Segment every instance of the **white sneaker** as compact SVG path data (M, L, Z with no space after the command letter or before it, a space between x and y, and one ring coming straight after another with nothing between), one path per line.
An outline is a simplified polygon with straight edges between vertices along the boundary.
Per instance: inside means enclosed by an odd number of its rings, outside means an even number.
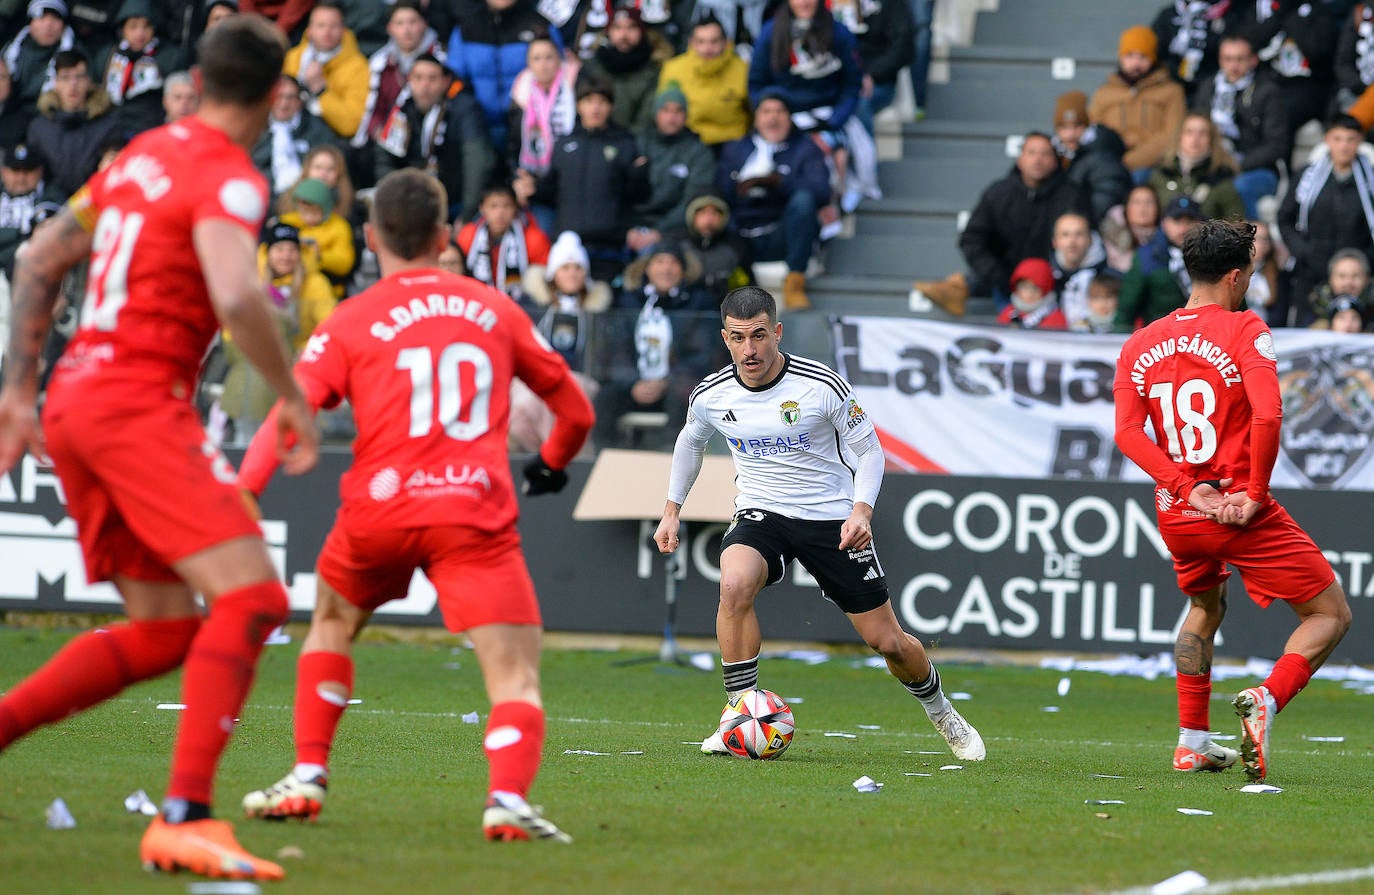
M955 756L961 760L970 761L983 761L986 756L985 746L980 735L952 706L948 712L936 717L931 717L931 721L944 738Z
M483 820L484 835L490 841L526 841L531 840L552 841L567 844L572 843L573 838L541 815L540 809L515 796L498 796L493 794L488 800L484 809Z
M702 742L699 750L704 754L729 754L729 750L725 745L718 729Z
M1240 752L1247 776L1252 782L1263 782L1267 776L1270 734L1270 728L1277 709L1276 702L1266 687L1261 686L1242 690L1235 698L1233 704L1242 724L1242 740Z
M299 779L293 771L280 781L267 789L248 793L243 797L242 804L246 816L275 820L290 818L315 820L320 812L326 795L327 782L325 777L321 776L308 780Z

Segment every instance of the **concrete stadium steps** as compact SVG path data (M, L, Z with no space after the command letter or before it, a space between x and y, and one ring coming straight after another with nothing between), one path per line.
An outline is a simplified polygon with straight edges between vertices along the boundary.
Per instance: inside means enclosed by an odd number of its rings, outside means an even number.
M985 184L1005 175L1011 168L1010 160L1004 157L1000 159L974 159L954 158L932 159L905 159L879 163L879 181L886 193L901 197L917 197L967 203L971 207L982 187L976 187L970 198L969 184Z
M867 235L833 242L827 249L825 260L826 273L830 275L853 275L906 278L908 284L923 271L944 271L940 276L962 269L963 262L952 233L929 236L913 236L909 234L894 235Z
M808 285L808 294L816 308L823 308L826 314L844 315L849 314L897 317L920 316L926 318L952 322L995 323L996 309L991 299L971 298L967 304L965 317L956 317L937 307L928 312L913 314L908 307L912 281L904 277L852 275L828 275ZM821 316L813 313L810 317Z
M977 46L998 45L1017 46L1042 50L1049 56L1101 56L1104 50L1114 56L1120 32L1132 24L1150 24L1163 3L1147 2L1094 2L1086 0L1057 0L1034 2L1027 0L1002 0L998 10L979 12L973 38Z

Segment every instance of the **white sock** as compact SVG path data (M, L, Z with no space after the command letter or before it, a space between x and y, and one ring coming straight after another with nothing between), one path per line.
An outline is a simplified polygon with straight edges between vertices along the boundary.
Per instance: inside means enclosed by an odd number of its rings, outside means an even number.
M310 781L319 777L323 777L327 774L326 769L323 765L310 763L297 763L293 770L294 775L301 781Z
M1179 728L1179 745L1199 753L1211 743L1210 731Z

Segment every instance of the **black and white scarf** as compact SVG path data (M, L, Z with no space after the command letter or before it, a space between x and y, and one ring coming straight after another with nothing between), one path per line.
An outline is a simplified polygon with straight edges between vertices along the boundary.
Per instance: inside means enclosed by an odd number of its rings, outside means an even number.
M1171 22L1176 30L1169 44L1169 52L1180 59L1177 74L1181 80L1191 83L1195 78L1206 51L1209 30L1218 15L1212 11L1213 3L1208 0L1174 0L1174 15Z
M464 258L465 266L470 276L508 294L512 293L511 284L518 286L519 281L529 264L524 227L518 218L512 222L493 252L490 232L485 222L479 219L475 234Z
M19 59L23 44L30 32L30 27L25 25L17 34L0 55L12 78L19 70ZM71 26L65 26L54 53L72 49L75 44L75 34ZM55 87L55 69L51 58L44 73L44 81L39 92L44 93Z
M1294 192L1299 206L1296 226L1297 232L1306 233L1309 228L1309 217L1311 208L1335 169L1328 155L1312 163L1302 175ZM1374 238L1374 207L1371 203L1371 190L1374 186L1374 168L1361 156L1357 155L1351 168L1356 184L1356 189L1370 234Z
M410 121L404 108L411 97L411 91L407 86L397 97L393 110L384 126L378 142L386 151L399 158L406 158L412 139ZM432 171L436 162L434 156L444 143L446 132L445 107L443 102L439 102L423 115L420 128L420 157Z
M585 348L588 329L588 315L582 308L580 296L559 294L555 296L548 309L538 321L537 328L555 349L567 358L580 357Z
M1269 63L1277 74L1285 78L1312 77L1312 70L1310 62L1295 41L1287 35L1285 30L1280 29L1266 46L1259 49L1257 54L1260 60ZM1256 0L1256 23L1263 23L1279 12L1279 3L1275 0ZM1310 4L1305 4L1296 11L1300 18L1311 13Z
M371 138L371 126L379 96L388 73L393 77L398 77L403 88L411 67L416 58L427 53L433 55L441 64L446 63L446 52L433 28L427 28L419 43L411 53L403 53L392 38L369 58L369 90L361 120L357 131L351 139L351 145L358 147L364 146Z
M1218 71L1215 76L1214 84L1215 88L1210 111L1211 118L1226 139L1233 142L1239 138L1239 133L1236 115L1238 97L1252 86L1256 74L1253 70L1234 84L1228 81L1223 72Z
M1025 329L1037 329L1046 318L1059 309L1059 303L1054 293L1049 293L1034 307L1023 310L1018 304L1016 297L1012 298L1013 309L1009 322Z
M638 373L642 380L667 379L670 369L670 356L673 339L673 326L669 317L659 305L660 296L652 285L645 285L647 299L636 321L635 340Z
M1181 247L1171 243L1167 245L1168 263L1168 271L1175 281L1185 298L1190 295L1192 287L1191 277L1186 268Z
M1356 27L1357 35L1355 46L1355 63L1362 83L1367 86L1374 84L1374 8L1364 4L1359 11L1359 19Z

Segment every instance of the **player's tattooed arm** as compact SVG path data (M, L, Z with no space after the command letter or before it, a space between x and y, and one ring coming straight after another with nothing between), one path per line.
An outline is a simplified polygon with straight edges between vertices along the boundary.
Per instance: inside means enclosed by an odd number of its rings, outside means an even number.
M67 208L41 226L18 251L12 288L11 331L6 356L6 377L8 381L31 392L36 391L39 360L52 322L52 315L65 274L86 255L90 247L90 235Z

